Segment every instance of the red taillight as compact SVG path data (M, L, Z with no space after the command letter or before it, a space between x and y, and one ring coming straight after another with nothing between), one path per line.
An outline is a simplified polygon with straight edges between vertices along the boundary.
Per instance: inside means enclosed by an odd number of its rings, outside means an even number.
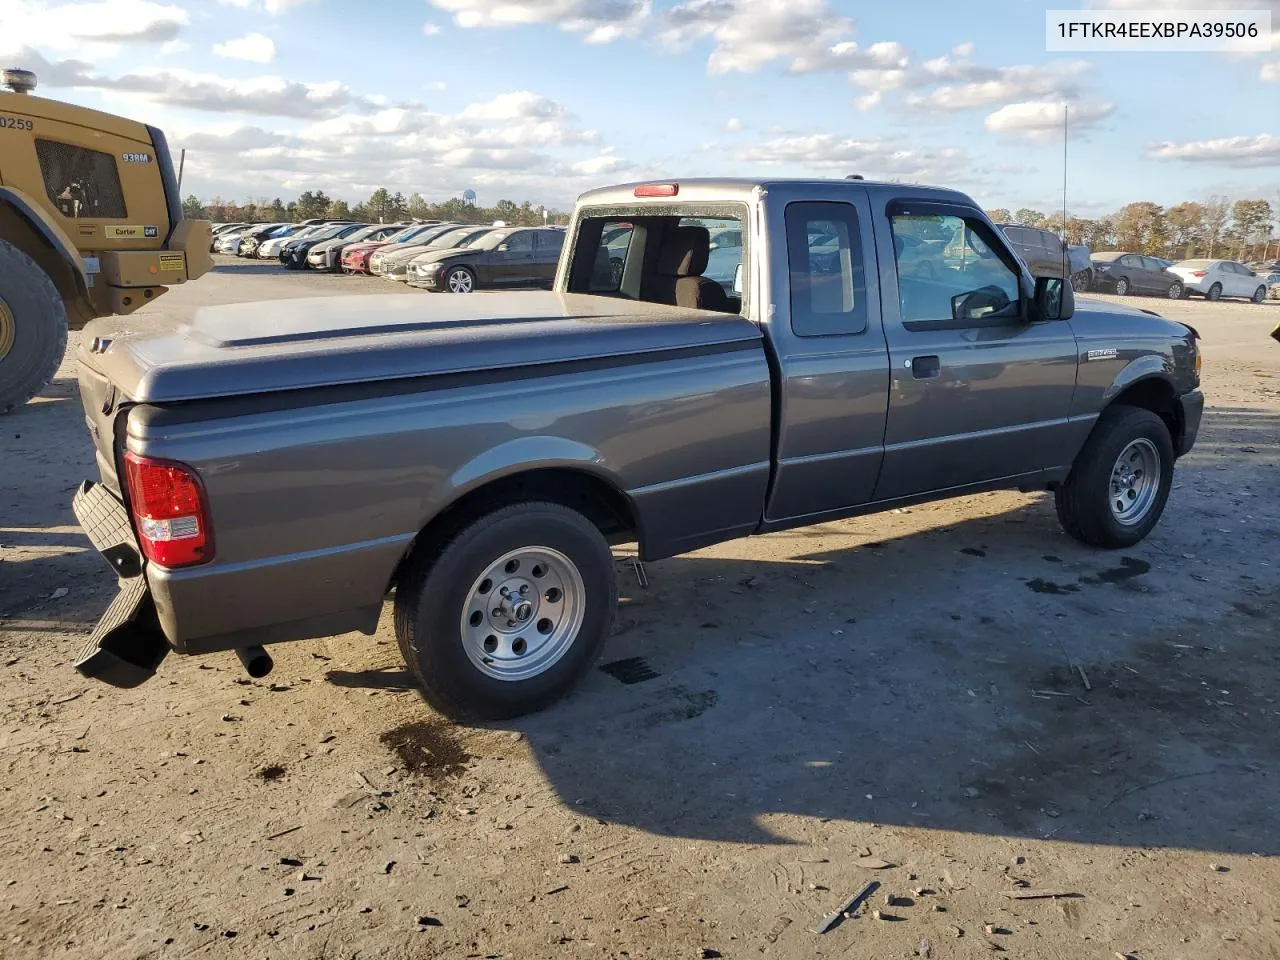
M207 508L202 484L192 469L180 463L154 460L125 452L126 478L136 530L143 551L149 560L161 566L175 568L207 562L213 555Z
M1193 271L1192 275L1197 278L1202 278L1206 275L1207 271Z
M678 195L679 187L677 183L659 183L655 184L643 184L634 188L634 196L639 197L673 197Z

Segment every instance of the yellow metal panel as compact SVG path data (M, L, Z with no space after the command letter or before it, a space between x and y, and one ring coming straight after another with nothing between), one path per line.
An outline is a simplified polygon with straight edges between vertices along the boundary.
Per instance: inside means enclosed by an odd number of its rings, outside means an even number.
M187 277L184 255L179 252L175 253L151 251L114 251L103 253L100 258L101 276L109 285L119 287L142 287L160 284L175 284L185 282Z

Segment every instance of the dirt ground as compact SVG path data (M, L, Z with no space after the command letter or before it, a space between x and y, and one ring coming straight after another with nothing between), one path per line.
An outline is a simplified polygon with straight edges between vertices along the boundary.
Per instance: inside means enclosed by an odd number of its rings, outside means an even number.
M509 726L461 729L438 720L409 686L390 629L276 648L276 672L251 682L232 655L167 659L156 679L131 692L85 682L71 665L116 585L77 529L68 502L93 463L70 361L41 398L0 423L0 956L11 958L251 957L256 958L808 958L985 957L1189 960L1280 957L1280 347L1267 338L1280 304L1131 301L1195 323L1203 335L1208 413L1196 450L1179 464L1168 513L1147 543L1116 554L1087 550L1060 532L1047 497L994 493L743 541L648 566L645 589L620 551L623 609L599 667L568 702ZM181 317L202 303L402 289L384 281L282 274L274 265L221 264L216 273L155 303L154 314ZM821 935L815 926L871 881L877 884L857 913Z

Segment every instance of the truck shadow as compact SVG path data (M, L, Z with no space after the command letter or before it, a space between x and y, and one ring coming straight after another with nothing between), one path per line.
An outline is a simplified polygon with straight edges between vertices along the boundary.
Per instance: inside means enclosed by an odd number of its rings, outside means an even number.
M1243 407L1211 412L1197 453L1183 462L1167 517L1147 542L1118 554L1085 549L1060 533L1047 498L958 523L930 525L930 505L907 514L804 529L648 565L648 589L640 586L625 556L618 565L623 596L615 631L587 682L566 702L515 723L561 802L583 815L657 834L738 843L785 844L823 829L798 819L869 822L894 828L962 831L1088 843L1274 853L1280 832L1280 742L1274 734L1280 691L1280 570L1257 562L1260 543L1280 539L1280 501L1266 495L1280 460L1280 418ZM1233 497L1248 510L1249 536L1220 494L1223 468L1231 470Z

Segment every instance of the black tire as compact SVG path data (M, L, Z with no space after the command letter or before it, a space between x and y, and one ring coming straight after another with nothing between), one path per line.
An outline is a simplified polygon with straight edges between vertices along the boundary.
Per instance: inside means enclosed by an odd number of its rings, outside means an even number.
M608 634L617 602L617 586L611 550L599 530L581 514L556 503L535 501L512 504L479 517L441 543L424 543L411 557L397 587L394 606L395 629L400 649L427 702L446 717L463 721L507 719L543 709L565 695L589 669ZM460 619L476 579L507 552L536 545L559 551L573 563L585 584L583 620L568 649L542 672L528 679L506 680L487 676L466 654Z
M467 293L474 292L478 287L476 275L470 268L463 266L454 266L445 271L443 283L440 288L443 292L456 293ZM459 279L460 285L465 278L467 289L454 289L452 281L455 277Z
M1114 405L1104 411L1077 457L1067 479L1055 492L1055 503L1060 522L1065 532L1087 545L1109 549L1130 547L1144 539L1161 519L1170 492L1175 455L1168 427L1158 415L1146 409L1124 405ZM1139 522L1129 525L1121 524L1113 513L1109 502L1112 470L1121 454L1132 442L1144 437L1154 445L1160 460L1159 488L1151 505Z
M1131 285L1127 277L1118 277L1115 282L1115 287L1114 291L1117 296L1126 296L1131 290Z
M1258 304L1263 303L1266 298L1267 290L1264 284L1258 287L1251 298L1251 302Z
M1176 281L1169 286L1166 292L1167 299L1176 300L1183 299L1185 293L1185 289L1182 283Z
M25 404L51 381L65 355L68 332L66 312L62 298L52 281L38 264L14 245L0 239L0 354L0 415Z
M1207 300L1212 301L1216 301L1220 300L1222 293L1222 284L1214 282L1205 295Z

